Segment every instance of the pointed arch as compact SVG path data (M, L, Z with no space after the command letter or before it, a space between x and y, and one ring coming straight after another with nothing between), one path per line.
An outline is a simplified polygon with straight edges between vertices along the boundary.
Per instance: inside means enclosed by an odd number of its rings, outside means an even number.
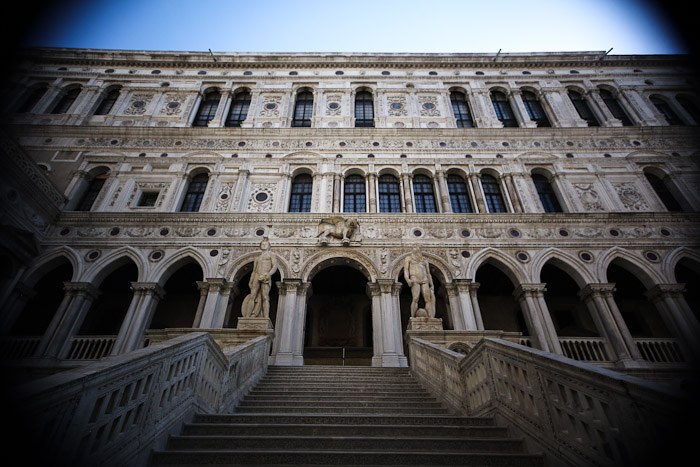
M198 265L201 269L203 274L203 278L216 276L210 270L209 263L199 250L191 246L187 246L178 250L165 259L149 272L146 282L157 282L159 285L163 286L174 272L175 272L188 261L192 261Z
M503 272L511 281L515 286L528 282L528 277L522 266L509 256L499 250L492 248L487 248L480 251L472 257L467 266L465 277L473 280L479 267L488 262Z
M98 261L91 267L86 269L83 275L79 280L83 282L89 282L97 286L111 273L131 260L137 268L138 272L137 281L143 281L148 268L141 252L130 246L125 246L110 252Z
M583 289L587 284L595 282L591 271L587 270L576 257L564 251L557 248L549 248L535 254L531 262L532 282L537 283L541 283L541 273L542 269L546 264L550 263L569 274L579 287Z
M680 247L670 252L669 254L665 255L661 265L662 273L667 280L666 283L678 282L676 278L675 269L681 261L688 261L696 263L700 266L700 251L695 250L688 247Z
M83 274L84 269L82 261L77 251L70 246L62 245L46 252L34 260L33 264L24 272L22 282L26 285L31 287L48 272L65 260L69 262L73 270L71 281L77 281Z
M651 267L644 264L640 258L631 252L619 247L615 247L602 254L597 263L596 276L601 283L608 283L607 270L611 263L615 262L637 277L648 290L656 284L663 283L663 277L655 270Z

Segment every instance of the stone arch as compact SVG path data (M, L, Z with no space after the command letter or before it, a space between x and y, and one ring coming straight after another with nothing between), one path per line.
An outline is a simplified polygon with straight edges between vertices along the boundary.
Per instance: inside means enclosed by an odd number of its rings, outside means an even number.
M304 151L296 151L285 155L281 157L282 159L295 158L312 158L316 159L321 158L324 156L321 154L316 152Z
M581 289L588 284L595 282L591 272L584 267L577 258L564 251L557 248L550 248L536 254L531 261L532 281L536 283L541 283L541 270L548 262L561 269L571 276L571 277Z
M438 279L445 285L451 283L454 278L447 263L440 257L428 251L421 249L421 252L428 262L432 269L433 272L437 273ZM411 252L409 251L397 257L393 262L390 269L392 278L399 281L399 275L404 265L404 261L406 257L410 256Z
M448 350L455 352L461 355L468 355L471 351L473 347L469 344L465 342L454 342L450 343L447 347Z
M375 282L379 275L378 271L371 259L362 253L351 251L338 251L332 250L325 252L317 253L306 260L302 269L300 276L303 282L310 282L316 274L327 267L337 265L346 265L358 270L368 279L368 282Z
M527 275L524 269L514 259L502 252L493 248L486 248L473 255L467 266L465 277L473 280L479 267L484 264L489 263L496 267L508 277L515 286L528 281Z
M156 282L162 286L166 283L170 276L188 261L194 261L202 270L204 278L209 277L213 277L209 267L209 263L199 250L192 247L186 247L174 253L162 263L151 271L147 280L151 282Z
M558 158L552 154L540 151L526 151L515 156L515 159L532 159L543 160L543 159L548 161L553 162Z
M446 176L453 175L451 174L457 175L466 180L468 180L469 174L463 167L455 166L457 167L449 167L445 170L445 174Z
M83 275L78 280L85 282L89 282L97 286L110 274L130 260L136 265L138 272L138 282L144 281L147 269L146 262L142 257L142 253L130 246L126 246L113 251L108 254L99 261L95 263L93 267L86 269Z
M300 175L308 175L312 177L313 179L313 172L314 172L312 168L307 166L301 166L303 167L298 167L293 170L290 175L292 180L296 177Z
M700 252L687 247L682 247L674 250L663 258L661 269L662 268L662 275L667 279L667 283L671 283L676 282L675 271L676 266L682 261L685 261L691 263L697 263L700 267Z
M31 287L46 273L64 260L68 260L73 270L71 281L77 281L77 278L81 277L84 271L82 259L74 249L68 246L60 246L45 253L34 261L32 266L23 274L23 283L28 286Z
M342 177L345 178L351 175L359 175L363 177L364 178L366 178L367 174L367 170L361 167L357 167L353 166L346 169L342 172Z
M663 277L651 266L643 264L639 257L624 249L619 247L615 247L601 255L597 264L596 277L599 279L598 282L607 283L607 270L611 263L616 262L625 269L635 275L642 283L646 289L650 289L656 284L663 283Z
M401 175L399 171L395 168L391 167L382 167L384 168L380 168L377 172L377 177L381 177L383 175L391 175L395 177L399 180L401 179Z
M414 168L412 172L411 173L412 176L420 175L424 175L433 180L435 179L435 174L434 172L430 170L430 168L422 166L417 166L419 167Z

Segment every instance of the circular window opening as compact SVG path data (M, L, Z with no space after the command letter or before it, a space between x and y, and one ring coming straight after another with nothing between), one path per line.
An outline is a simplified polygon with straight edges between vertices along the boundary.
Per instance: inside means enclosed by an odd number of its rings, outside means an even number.
M416 228L413 232L414 236L419 237L421 237L423 234L421 230L417 229Z
M268 194L264 192L260 192L255 195L255 200L259 202L263 202L268 200Z
M614 236L616 237L620 235L620 234L619 230L615 229L610 229L609 231L610 235Z
M374 154L368 154L367 158L368 157L369 158L373 158L375 157Z
M249 76L253 74L252 71L244 71L243 74L245 76Z
M202 70L200 72L199 70L197 74L200 75L206 75L207 73L206 71Z
M592 261L593 257L591 253L584 251L583 251L579 253L580 260L581 259L586 262L588 262Z
M113 69L107 69L106 68L105 73L113 73L116 71Z
M527 253L523 252L518 252L516 256L517 256L518 260L525 262L529 260L529 256Z
M96 250L92 250L94 251L90 251L86 256L87 259L93 261L100 257L100 252Z
M574 155L571 153L567 153L566 156L568 158L574 158Z
M390 104L390 108L394 110L399 110L403 109L403 104L399 102L394 102Z
M219 253L219 251L215 249L213 250L211 250L209 254L210 254L210 256L214 257L218 255Z
M471 232L468 230L466 229L461 231L461 235L464 237L469 237L471 236Z
M662 236L669 236L671 235L671 231L665 228L662 228L660 231Z
M413 143L411 142L407 142L405 143L406 147L413 147Z
M560 229L559 231L559 235L564 237L569 236L569 232L565 229Z
M658 254L654 252L650 251L646 251L644 255L645 255L646 259L652 262L656 262L659 261L660 258Z
M143 152L139 154L139 157L145 157L146 155L146 153L143 153Z
M165 236L169 234L169 229L167 228L163 228L160 230L160 234L161 236Z
M306 147L310 147L314 144L311 142L306 142L305 145Z
M337 75L344 75L344 72L339 70L334 73Z
M390 74L390 72L388 71L382 71L381 74L385 76L391 75Z
M298 72L296 71L290 71L289 74L290 76L294 76L298 75Z
M263 236L265 234L265 230L263 229L258 229L255 231L255 235L261 237L259 236Z
M521 233L516 229L510 229L509 231L509 235L512 237L520 237Z
M470 252L468 251L462 251L461 254L461 256L465 258L469 258L470 256Z
M401 153L400 158L405 158L408 156L406 154L402 154Z
M120 229L117 227L115 227L111 229L109 233L111 236L115 236L119 234L120 233Z
M69 234L71 229L65 228L58 233L62 236L65 236Z
M150 73L153 74L155 74L156 75L161 73L161 70L154 70Z
M430 71L428 74L431 76L435 76L439 74L435 71Z
M228 193L223 193L220 195L220 199L224 200L228 199L229 195Z
M344 142L340 142L339 145L341 147L345 147L346 145L346 143Z
M332 110L336 110L340 108L340 104L336 102L332 102L328 104L328 108Z
M217 232L216 229L212 228L212 229L207 230L207 234L208 236L212 236L216 235Z
M149 257L152 261L157 261L163 258L164 254L162 251L158 250L156 250L151 253Z

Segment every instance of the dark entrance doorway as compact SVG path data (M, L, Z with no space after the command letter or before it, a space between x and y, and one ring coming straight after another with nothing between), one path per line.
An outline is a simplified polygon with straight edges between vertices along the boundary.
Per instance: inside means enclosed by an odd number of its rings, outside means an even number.
M369 366L373 355L371 302L366 293L366 285L368 280L363 274L349 266L330 266L317 273L312 280L312 290L307 302L307 308L305 332L304 361L306 365L324 365Z

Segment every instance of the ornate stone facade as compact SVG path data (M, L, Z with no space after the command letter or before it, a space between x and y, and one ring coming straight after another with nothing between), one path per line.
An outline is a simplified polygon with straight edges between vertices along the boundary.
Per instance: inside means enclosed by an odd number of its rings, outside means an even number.
M26 355L61 361L95 336L112 338L109 348L94 351L93 358L141 348L150 330L177 328L235 329L260 240L268 237L278 263L270 300L274 340L270 362L291 365L320 361L319 349L329 347L366 351L368 365L406 366L404 334L409 325L411 297L403 277L404 259L419 245L435 282L435 314L446 335L430 327L434 342L473 344L466 336L491 331L520 333L519 342L544 350L617 368L681 367L698 356L700 252L698 248L698 96L690 85L692 69L683 56L608 56L598 52L482 55L344 54L334 58L313 54L224 54L144 52L29 49L6 97L8 117L3 194L5 219L36 237L37 250L13 260L2 289L3 335ZM338 232L332 218L355 219L352 229ZM39 324L25 317L40 305L46 310ZM371 104L354 102L358 90L372 94ZM46 213L41 198L59 214ZM46 298L31 299L32 289Z

